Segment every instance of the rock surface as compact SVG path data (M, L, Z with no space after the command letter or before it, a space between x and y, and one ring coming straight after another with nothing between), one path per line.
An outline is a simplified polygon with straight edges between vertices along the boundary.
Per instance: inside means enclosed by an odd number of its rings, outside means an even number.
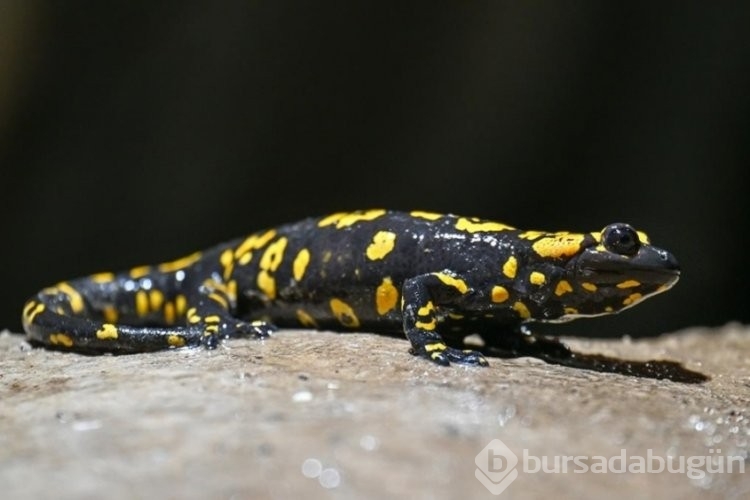
M501 497L572 498L747 498L750 494L750 473L705 473L705 464L692 473L576 473L576 463L568 463L569 473L527 472L540 462L522 456L545 457L551 467L555 456L586 456L582 464L594 467L598 457L612 458L613 467L635 467L634 456L674 457L672 467L679 467L679 457L710 456L726 468L728 456L742 457L731 464L750 467L750 329L736 324L716 329L697 328L643 341L564 339L574 351L635 360L668 359L711 377L706 383L690 384L597 372L549 364L529 357L510 359L490 358L490 368L438 367L409 355L406 340L366 334L284 331L267 341L233 340L215 351L179 350L139 355L95 356L31 349L19 335L0 333L0 490L5 498L237 498L494 498L477 478L475 458L493 439L499 439L521 460L512 468L499 459L493 463L501 471L518 473Z

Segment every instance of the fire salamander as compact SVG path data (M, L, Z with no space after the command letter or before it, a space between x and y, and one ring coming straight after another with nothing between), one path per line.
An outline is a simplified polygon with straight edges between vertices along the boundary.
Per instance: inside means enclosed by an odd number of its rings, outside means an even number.
M519 230L501 223L476 218L417 211L407 213L377 209L337 213L270 229L159 265L136 267L121 273L103 272L44 289L26 303L21 318L30 341L52 347L91 352L139 352L198 345L213 349L225 337L266 337L278 327L288 327L405 334L411 344L411 352L439 364L487 365L481 353L460 348L465 336L479 334L487 346L507 346L510 339L529 335L523 324L534 321L552 322L619 312L673 286L679 278L679 264L671 254L650 244L647 235L623 223L610 224L600 231L584 233Z

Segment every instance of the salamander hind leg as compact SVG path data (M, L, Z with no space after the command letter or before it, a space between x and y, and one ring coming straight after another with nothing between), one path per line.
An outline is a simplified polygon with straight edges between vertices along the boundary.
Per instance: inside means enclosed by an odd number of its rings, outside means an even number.
M449 347L438 332L438 309L443 305L447 305L470 291L464 280L446 272L439 272L417 276L406 280L403 285L402 294L403 298L402 309L404 331L412 346L411 350L412 354L426 358L440 365L446 366L452 363L470 365L487 366L488 362L480 352Z
M192 299L187 301L194 306L187 308L186 319L188 324L199 328L202 333L202 344L208 349L215 349L221 340L232 338L251 338L262 339L267 337L277 330L276 325L263 321L244 321L233 316L232 312L236 307L236 294L231 286L207 280Z

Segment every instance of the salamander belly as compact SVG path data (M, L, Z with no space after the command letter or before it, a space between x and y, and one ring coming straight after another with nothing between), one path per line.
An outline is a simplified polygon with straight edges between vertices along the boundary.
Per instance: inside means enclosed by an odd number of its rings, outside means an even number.
M248 313L244 318L250 320L259 320L268 321L280 327L296 328L303 327L316 329L340 331L344 327L354 330L360 330L379 333L403 333L403 322L399 307L382 315L378 315L372 304L373 300L371 292L364 290L362 294L352 293L345 296L334 297L318 302L289 302L277 301L261 308ZM396 290L387 293L397 296Z

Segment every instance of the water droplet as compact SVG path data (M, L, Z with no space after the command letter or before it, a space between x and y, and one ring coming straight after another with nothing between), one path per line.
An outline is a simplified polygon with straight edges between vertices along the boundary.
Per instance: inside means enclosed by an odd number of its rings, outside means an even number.
M73 431L84 432L98 429L102 427L101 421L97 420L83 420L79 421L73 422L72 427Z
M369 435L363 435L360 440L360 445L364 450L368 451L372 451L376 450L379 446L379 440L375 436Z
M322 469L322 465L320 461L316 459L312 458L307 458L303 463L301 469L304 476L310 478L315 478L320 476Z
M319 483L325 488L329 489L338 487L340 483L340 475L337 470L332 468L324 469L320 474L319 479Z
M313 399L313 395L310 391L304 390L296 392L292 397L293 402L308 402L312 400Z

